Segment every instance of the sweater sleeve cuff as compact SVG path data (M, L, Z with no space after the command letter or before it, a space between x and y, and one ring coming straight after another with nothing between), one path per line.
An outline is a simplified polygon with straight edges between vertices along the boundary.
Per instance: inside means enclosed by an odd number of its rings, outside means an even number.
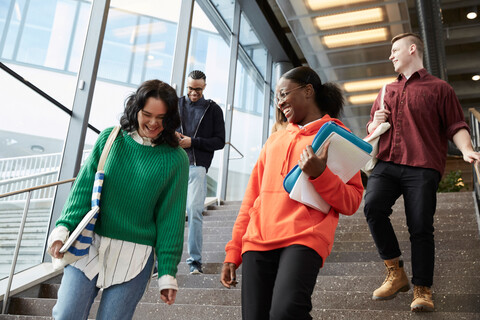
M321 175L314 179L310 177L308 178L310 182L314 185L317 191L322 189L322 185L328 186L326 188L330 188L331 187L327 185L329 184L321 183L325 181L330 181L333 179L341 179L331 171L327 166Z
M55 228L54 228L51 233L48 239L47 245L48 249L49 250L54 242L57 241L61 241L63 244L68 239L69 233L68 229L64 226L59 226Z
M227 251L224 263L234 263L236 266L238 268L242 262L242 258L240 252L239 252L236 250L230 250L228 251Z
M175 278L172 276L167 274L162 276L158 279L159 291L161 291L165 289L173 289L178 291L178 286L176 278Z

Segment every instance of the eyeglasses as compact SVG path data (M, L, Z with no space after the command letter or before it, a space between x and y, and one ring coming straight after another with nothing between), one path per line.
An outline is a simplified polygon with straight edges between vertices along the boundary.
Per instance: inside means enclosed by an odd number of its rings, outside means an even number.
M187 90L190 91L196 91L194 92L199 93L203 91L204 89L205 88L197 87L199 88L195 88L188 86L187 85Z
M306 85L303 85L299 86L287 91L280 92L278 96L275 97L275 102L278 107L278 104L284 102L287 97L290 93L296 90L308 86Z

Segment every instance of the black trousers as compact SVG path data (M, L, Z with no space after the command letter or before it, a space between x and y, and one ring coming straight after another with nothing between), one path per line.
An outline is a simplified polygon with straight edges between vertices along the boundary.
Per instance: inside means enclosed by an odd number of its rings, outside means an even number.
M313 249L300 245L294 245L287 247L270 251L249 251L243 254L242 281L242 320L269 320L290 319L294 320L311 319L310 312L312 308L311 297L319 270L322 264L322 259Z
M434 264L435 257L434 228L433 224L436 207L436 194L441 176L437 170L400 165L388 162L379 161L373 171L368 181L365 199L364 212L373 238L381 258L387 260L401 256L401 251L389 217L392 213L392 207L398 198L403 195L405 207L406 221L410 237L412 270L412 284L423 286L431 286L433 282Z

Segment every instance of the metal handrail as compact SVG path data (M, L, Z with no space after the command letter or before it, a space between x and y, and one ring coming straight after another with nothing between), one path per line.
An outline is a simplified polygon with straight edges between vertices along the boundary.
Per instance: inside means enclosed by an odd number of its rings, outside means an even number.
M26 192L31 192L37 190L54 186L66 183L72 182L76 179L74 178L73 178L65 180L51 183L50 183L34 187L27 188L15 191L10 192L0 195L0 198L2 198L19 194Z
M469 108L468 111L476 118L479 123L480 121L480 112L478 111L474 108Z
M24 228L30 203L31 195L33 191L54 186L67 183L73 182L76 178L72 178L66 180L55 182L33 187L11 192L0 195L0 198L6 197L18 194L27 192L27 197L24 208L23 213L16 244L13 258L11 268L8 279L8 281L2 305L2 314L5 314L5 312L8 300L13 279L14 272L16 267L21 242L23 235Z
M41 96L61 110L66 113L70 116L72 116L72 111L50 96L17 73L7 66L4 63L0 62L0 69L2 69L16 79L28 87ZM96 133L99 134L100 130L88 123L88 127Z
M473 108L468 109L470 116L470 120L471 134L472 144L475 151L480 151L480 112ZM478 211L478 205L480 201L480 163L476 160L473 164L473 188L476 206ZM480 219L479 221L479 232L480 230Z
M228 159L230 160L240 159L244 158L244 156L234 145L229 142L224 143L227 145L227 144L231 146L240 156L241 157L234 157Z

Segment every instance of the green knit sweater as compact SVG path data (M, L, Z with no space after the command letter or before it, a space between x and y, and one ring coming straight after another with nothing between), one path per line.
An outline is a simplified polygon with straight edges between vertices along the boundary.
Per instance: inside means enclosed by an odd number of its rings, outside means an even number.
M113 144L104 166L105 178L101 194L100 215L93 230L99 235L155 247L158 263L158 277L167 274L175 277L183 248L186 200L188 181L189 161L186 153L181 147L173 148L164 143L153 147L139 144L125 132L121 131ZM108 128L101 133L90 155L79 172L56 226L64 226L72 232L91 206L91 197L95 174L100 156L107 139L113 128Z

